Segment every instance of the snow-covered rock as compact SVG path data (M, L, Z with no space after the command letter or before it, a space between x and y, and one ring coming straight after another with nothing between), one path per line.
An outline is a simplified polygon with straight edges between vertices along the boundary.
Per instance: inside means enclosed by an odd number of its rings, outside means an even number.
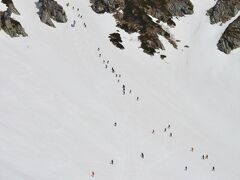
M154 55L159 49L164 50L165 48L163 43L159 40L159 35L167 39L170 44L175 48L177 48L177 42L173 38L170 33L164 30L161 25L153 21L150 15L158 20L158 22L166 22L171 28L177 24L173 21L173 17L181 17L185 15L193 14L193 5L190 0L176 0L156 1L134 0L131 1L127 0L111 0L107 1L101 0L90 0L92 9L97 13L103 13L107 12L109 13L113 13L117 23L117 27L119 27L129 33L139 33L139 39L141 43L140 47L142 48L144 52L150 55Z

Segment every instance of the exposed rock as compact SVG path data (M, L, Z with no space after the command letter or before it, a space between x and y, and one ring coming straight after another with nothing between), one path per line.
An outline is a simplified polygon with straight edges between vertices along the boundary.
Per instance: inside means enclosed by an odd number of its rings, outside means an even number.
M214 24L220 22L224 23L229 20L233 17L239 12L240 8L240 1L238 0L218 0L215 6L208 10L207 13L207 14L210 18L211 25L212 24Z
M219 41L217 45L219 50L223 51L224 53L229 54L232 50L240 47L240 16L230 24L225 31Z
M191 1L187 0L170 0L170 2L166 5L169 12L170 12L171 16L180 16L180 17L189 14L187 15L193 14L193 3L192 5Z
M159 23L161 21L166 23L171 27L175 26L175 22L173 20L173 16L182 16L193 13L193 6L190 0L135 0L89 0L92 4L92 9L97 13L113 13L115 20L116 18L117 26L129 33L133 33L135 32L139 33L139 39L141 42L141 47L145 53L152 55L157 52L155 51L159 49L165 50L164 46L159 39L159 35L164 37L177 49L177 44L175 40L171 37L170 33L163 29L161 25L153 21L153 20L150 16L157 18Z
M21 35L25 37L26 35L27 37L27 34L24 29L19 22L11 18L11 13L12 13L10 8L8 8L5 12L0 11L0 19L1 21L0 26L0 30L3 29L6 33L12 37L19 37Z
M238 0L218 0L215 5L215 6L210 9L207 11L207 15L210 16L210 24L214 24L219 22L224 23L228 21L233 17L235 17L240 10L240 1ZM237 48L240 47L240 23L239 21L240 17L239 17L229 25L218 42L217 46L219 50L227 54L229 54L232 50Z
M37 6L39 9L39 15L42 22L52 27L55 27L54 22L53 24L52 19L56 21L57 22L62 23L66 23L67 21L67 17L65 12L62 6L57 3L56 1L52 0L39 0L38 4L37 2Z
M166 57L166 55L160 55L161 59L165 59Z
M123 8L125 3L125 0L90 0L90 3L92 3L92 6L91 6L93 10L97 13L103 13L107 12L110 13L117 12L115 11L119 8Z
M2 0L2 4L3 2L11 11L13 13L17 15L20 15L19 11L16 9L12 0Z
M109 35L110 41L117 47L121 49L124 49L124 46L120 43L122 43L122 41L121 37L119 33L113 33Z

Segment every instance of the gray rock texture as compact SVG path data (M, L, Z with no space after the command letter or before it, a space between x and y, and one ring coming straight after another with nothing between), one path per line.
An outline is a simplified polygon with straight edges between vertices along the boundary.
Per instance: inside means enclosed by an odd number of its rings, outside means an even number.
M217 45L219 50L227 54L228 54L233 50L240 47L240 16L230 24L225 31L219 41Z
M37 6L39 9L39 15L42 22L52 27L55 27L54 22L53 24L52 19L57 22L62 23L66 23L67 21L67 17L65 12L62 6L57 3L56 1L52 0L39 0L38 4L37 2Z
M220 23L218 22L224 23L228 21L232 18L236 16L240 9L240 0L217 0L215 6L208 10L207 13L210 19L210 23L213 24ZM230 24L222 35L220 39L217 44L218 49L223 52L227 54L229 54L232 50L240 47L240 17L237 18L237 19Z
M6 33L12 37L27 36L27 34L24 29L19 22L11 18L11 14L12 14L11 8L7 7L9 8L5 11L0 11L0 30L3 29Z
M218 0L215 5L215 6L208 10L207 13L207 14L210 18L211 25L212 24L214 24L220 22L224 23L231 19L233 17L239 12L240 8L240 0Z
M4 30L8 35L12 37L27 36L27 34L21 24L16 20L15 20L11 17L12 13L17 14L15 15L20 15L20 14L17 9L16 9L12 0L2 0L1 2L5 4L7 6L7 10L3 11L0 11L0 30Z
M191 1L187 0L170 0L168 4L167 2L167 8L168 10L172 16L181 16L179 17L189 14L193 14L193 3L192 5Z
M92 4L92 6L91 6L93 10L97 13L103 13L107 12L111 13L116 11L119 7L124 7L124 0L90 0L90 1Z
M13 13L17 15L20 15L19 11L16 9L12 0L2 0L2 3L6 5L11 11Z

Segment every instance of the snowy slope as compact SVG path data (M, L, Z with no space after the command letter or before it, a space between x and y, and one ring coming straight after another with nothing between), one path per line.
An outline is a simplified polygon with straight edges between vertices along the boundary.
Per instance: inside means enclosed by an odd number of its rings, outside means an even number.
M217 50L216 44L221 34L229 22L222 26L213 26L209 24L209 20L205 13L215 2L193 0L195 7L195 14L180 19L177 23L177 27L171 30L176 38L181 40L179 50L174 49L166 43L166 61L161 60L159 56L151 57L143 53L141 49L137 49L140 45L135 34L129 35L121 31L126 50L122 51L114 47L108 40L108 34L116 30L115 23L111 15L97 15L91 9L88 1L62 0L57 1L64 6L70 21L66 24L56 24L57 28L51 28L40 22L34 1L25 1L15 0L15 5L22 15L14 17L20 21L29 36L25 38L11 39L1 31L0 88L0 180L85 180L89 179L108 180L174 180L178 179L185 180L240 180L239 166L240 162L240 133L239 129L240 123L240 49L233 51L229 56ZM121 74L120 83L111 70L113 66L117 74ZM122 84L126 85L126 95L122 95ZM201 160L201 156L206 154L210 155L207 160ZM81 11L72 10L72 6L79 7ZM139 157L142 151L145 156L144 160ZM95 171L95 177L91 178L91 171ZM76 19L76 27L70 27ZM185 44L190 45L189 49L183 48ZM169 123L171 128L164 132ZM64 5L70 1L70 8ZM82 19L77 17L79 13L83 15ZM114 165L109 164L113 158ZM102 52L96 51L99 46ZM214 165L217 170L211 171ZM117 121L117 127L112 125ZM168 137L171 132L174 137ZM194 152L189 151L194 146ZM132 94L127 93L131 88ZM82 24L86 23L87 29ZM151 133L154 128L155 134ZM184 171L186 165L188 170Z

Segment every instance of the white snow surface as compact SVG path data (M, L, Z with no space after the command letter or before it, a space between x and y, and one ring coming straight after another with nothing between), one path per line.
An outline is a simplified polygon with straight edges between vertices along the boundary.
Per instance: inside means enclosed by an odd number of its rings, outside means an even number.
M221 26L217 25L211 25L205 11L216 3L212 0L192 0L195 7L194 15L176 19L177 27L169 29L176 39L181 40L177 51L161 37L167 50L160 53L167 55L166 61L161 60L158 54L153 57L146 55L138 48L140 44L135 33L130 35L120 30L126 50L121 50L113 46L107 36L116 30L114 19L109 14L99 15L93 12L87 0L59 0L66 11L69 21L65 24L55 23L58 28L52 28L40 22L37 12L35 1L14 0L15 4L22 16L14 16L22 24L29 36L25 38L11 38L1 30L0 35L1 42L0 51L0 180L86 180L90 179L105 180L200 180L240 180L240 172L240 49L234 50L229 56L217 50L216 44L229 22ZM120 76L120 83L111 71L112 66ZM126 95L122 94L122 84L126 85ZM210 156L205 160L201 160L202 154ZM70 27L75 19L76 27ZM145 156L144 160L140 157L141 151ZM95 176L91 177L91 171L95 171ZM70 7L66 7L66 2L70 2ZM83 18L77 18L78 14L82 14ZM104 68L109 60L108 69ZM191 48L183 48L187 44ZM189 150L194 146L194 152ZM114 164L109 164L113 158ZM82 25L85 21L87 28ZM215 165L215 171L211 170ZM96 51L99 46L100 52ZM132 94L128 93L131 88ZM117 122L116 128L113 123ZM184 170L187 165L188 171ZM166 128L170 124L170 129ZM173 136L169 137L170 132Z

